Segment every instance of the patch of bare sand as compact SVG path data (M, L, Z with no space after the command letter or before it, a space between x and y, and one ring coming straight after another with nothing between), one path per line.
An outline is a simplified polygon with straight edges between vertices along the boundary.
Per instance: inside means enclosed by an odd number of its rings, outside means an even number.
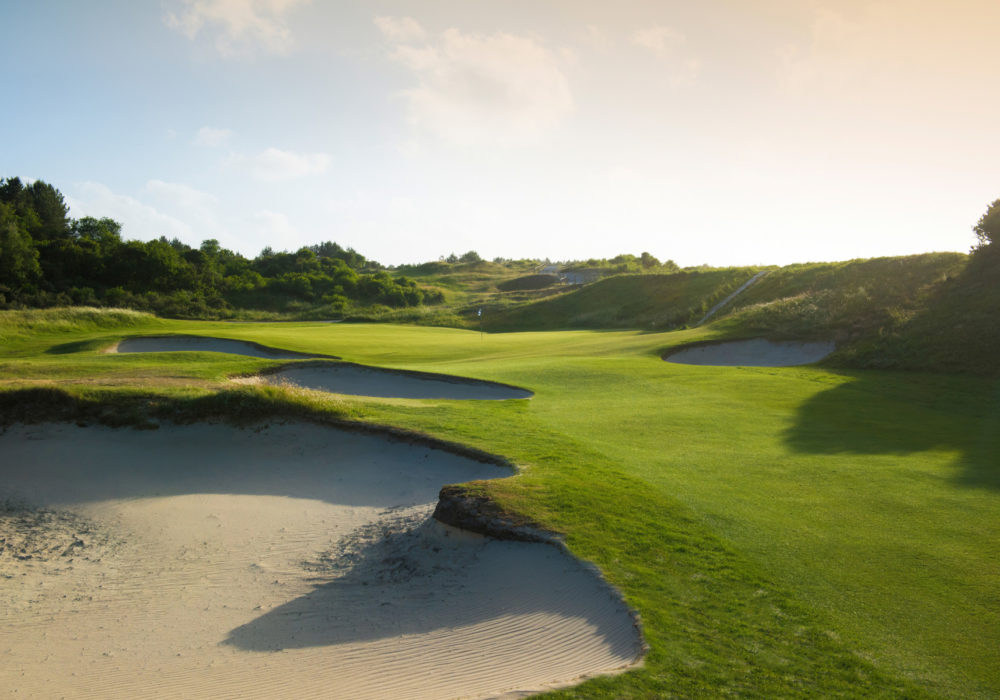
M490 400L523 399L533 396L531 391L507 385L446 375L439 375L369 367L348 363L305 363L286 366L273 373L261 375L262 381L273 384L290 383L304 388L343 394L391 398L430 399L477 399Z
M0 435L1 500L40 504L42 512L14 505L0 526L11 546L0 549L0 693L10 697L318 697L383 698L511 697L626 667L638 660L641 642L628 611L613 592L579 562L552 546L494 541L449 528L428 518L441 484L507 475L507 470L434 449L310 425L292 424L251 431L216 425L174 426L143 432L67 425L17 426Z
M669 362L685 364L719 366L750 366L773 367L802 365L818 362L834 351L836 345L832 342L777 342L761 338L700 345L683 348L662 358Z

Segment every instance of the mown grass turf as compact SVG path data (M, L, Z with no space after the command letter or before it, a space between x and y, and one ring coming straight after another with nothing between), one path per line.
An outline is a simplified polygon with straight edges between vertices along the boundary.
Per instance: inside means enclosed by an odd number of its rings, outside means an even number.
M712 337L712 328L674 333L586 332L486 334L446 329L332 324L216 324L146 319L119 328L84 323L79 330L38 325L34 333L7 336L0 354L0 382L9 389L42 383L92 405L170 403L187 418L231 409L245 417L279 414L328 416L402 426L506 456L526 469L520 476L482 485L501 503L566 534L571 550L597 563L643 617L651 649L644 668L558 694L576 697L870 697L994 697L1000 694L1000 607L997 603L1000 553L1000 393L993 383L939 375L792 369L716 368L666 364L658 356L668 346ZM537 393L532 400L510 402L377 400L249 388L234 392L222 382L226 376L275 363L220 354L100 355L96 349L124 334L174 332L239 338L293 350L335 354L351 361L472 376L526 386ZM0 408L7 415L39 398L19 393ZM1 316L0 335L14 322Z

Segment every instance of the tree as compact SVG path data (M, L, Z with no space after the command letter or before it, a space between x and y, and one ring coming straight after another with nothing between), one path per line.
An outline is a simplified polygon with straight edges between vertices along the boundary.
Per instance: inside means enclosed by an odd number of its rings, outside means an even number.
M37 250L33 246L31 237L20 228L12 207L0 201L0 285L16 291L26 285L33 283L40 275Z
M205 239L200 246L200 251L206 255L213 258L218 257L221 251L221 247L217 239Z
M73 222L71 229L74 238L81 240L89 240L99 244L104 251L108 252L112 247L121 242L121 234L122 224L108 217L98 219L94 217L84 217Z
M39 180L25 188L31 207L37 214L39 221L37 227L29 231L35 240L50 240L70 237L70 220L68 216L68 208L61 193L51 185Z
M982 251L993 245L998 240L1000 240L1000 199L996 199L988 208L986 212L979 220L973 228L978 240L978 244L973 251Z
M656 257L647 252L642 252L640 257L640 261L643 268L659 267L661 263Z

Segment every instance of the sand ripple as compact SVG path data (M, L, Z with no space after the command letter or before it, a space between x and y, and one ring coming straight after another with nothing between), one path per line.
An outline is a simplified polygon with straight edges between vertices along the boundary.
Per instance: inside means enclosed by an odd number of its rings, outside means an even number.
M425 698L514 696L632 665L641 653L639 634L620 599L582 564L553 546L495 541L446 527L428 518L441 484L507 475L507 470L423 446L308 425L277 425L257 432L215 425L167 427L145 432L59 425L17 427L0 436L4 493L67 516L44 517L21 536L39 555L26 559L0 553L0 694L12 697L276 697Z

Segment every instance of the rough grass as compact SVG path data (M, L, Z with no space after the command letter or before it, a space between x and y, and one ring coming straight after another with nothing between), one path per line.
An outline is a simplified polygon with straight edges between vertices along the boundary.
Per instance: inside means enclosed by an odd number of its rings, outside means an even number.
M715 304L756 273L756 268L732 268L716 270L645 275L622 275L603 279L567 294L494 313L487 321L488 327L495 331L568 329L573 328L598 328L671 329L695 322Z
M896 327L928 304L942 283L961 273L967 263L967 256L955 253L934 253L914 256L857 260L845 262L792 265L773 270L738 297L722 313L728 326L777 338L833 338L843 343L872 337Z
M846 368L902 369L998 376L1000 367L995 359L1000 342L1000 260L986 255L971 257L955 253L936 253L915 256L789 266L774 270L734 300L712 326L720 332L744 335L762 335L776 339L834 339L840 348L825 365Z
M956 274L951 274L932 289L921 306L879 335L846 349L842 361L845 366L939 371L985 375L994 377L1000 375L1000 365L997 361L997 351L1000 346L1000 256L976 255Z
M537 393L531 401L489 402L374 400L226 384L225 376L272 365L270 361L217 354L100 355L91 341L137 332L131 324L21 337L0 349L3 377L19 377L17 393L0 394L0 414L16 419L27 406L39 407L33 418L56 415L69 396L77 410L135 425L181 416L196 419L232 414L252 421L262 416L321 417L396 425L504 456L525 469L520 476L479 485L499 503L564 534L571 550L597 563L642 616L651 649L644 668L556 694L562 697L996 697L1000 692L1000 614L996 602L996 562L1000 560L1000 385L964 377L873 371L834 372L815 368L716 368L675 365L658 360L665 348L712 337L719 329L704 328L676 333L586 332L486 334L451 329L333 324L235 324L154 321L149 330L233 337L298 351L337 354L351 361L477 377L526 386Z
M125 309L82 307L67 307L65 308L25 310L0 310L0 342L4 341L9 342L16 338L57 333L78 333L82 331L111 328L134 327L145 325L156 320L151 314Z

